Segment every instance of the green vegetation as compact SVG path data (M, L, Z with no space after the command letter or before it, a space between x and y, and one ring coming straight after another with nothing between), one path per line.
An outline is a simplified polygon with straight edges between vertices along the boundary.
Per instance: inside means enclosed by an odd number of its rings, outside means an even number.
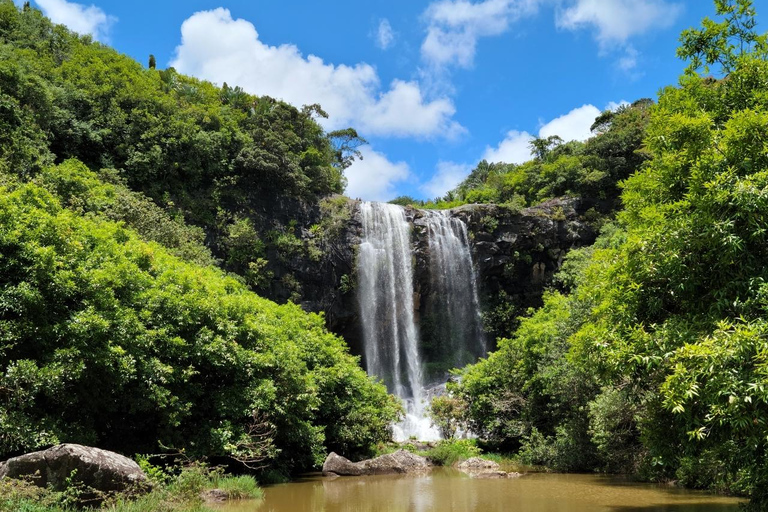
M59 441L80 442L126 453L153 452L163 446L184 451L192 456L228 456L241 461L264 459L285 470L309 468L320 462L329 449L364 454L372 445L389 437L388 425L400 408L381 385L371 382L341 340L324 330L322 317L306 314L294 305L278 306L249 292L242 284L217 270L183 262L155 243L143 242L134 232L114 222L78 214L61 206L59 198L37 184L21 184L0 189L0 300L1 311L0 380L0 454L27 451ZM57 168L71 173L81 170L85 181L90 172L68 162Z
M100 509L118 512L213 512L214 508L207 506L202 495L209 490L216 489L223 492L227 499L261 499L263 493L254 478L249 476L225 476L220 469L211 469L203 465L193 464L173 473L169 473L155 468L153 483L152 491L144 495L136 495L129 493L101 497ZM40 488L27 481L5 479L0 482L0 512L75 512L86 507L90 509L93 505L80 499L82 489L73 487L61 492Z
M99 179L116 186L114 203L109 207L113 220L123 220L147 238L170 246L176 254L208 265L212 260L203 240L223 268L240 276L252 289L284 302L290 297L273 285L274 276L283 276L292 254L285 254L281 236L268 236L272 231L287 236L291 220L296 236L323 217L319 199L344 191L343 171L359 154L358 147L365 142L352 128L326 133L314 119L326 115L317 104L298 109L272 98L251 96L238 87L221 87L180 74L173 69L157 70L151 57L149 69L116 51L53 24L34 8L19 9L11 0L0 0L0 171L26 179L33 178L53 165L74 157L99 174ZM325 256L322 251L302 243L301 255L315 261ZM296 286L292 292L296 301L302 297ZM72 200L81 201L75 188Z
M595 121L591 129L595 135L584 143L573 141L565 143L557 136L544 139L534 139L531 143L533 159L520 165L514 164L481 162L461 184L441 198L426 202L405 196L394 199L391 203L428 208L450 208L469 203L498 203L515 210L534 205L555 197L568 196L579 197L589 202L602 214L610 214L618 205L619 183L634 173L649 156L643 149L643 140L650 118L651 100L643 99L628 105L619 106L615 111L605 111Z
M250 96L237 87L219 87L167 70L148 69L109 48L53 24L37 10L0 0L0 458L61 442L76 442L126 453L182 452L196 459L224 458L239 469L260 468L282 476L317 466L330 449L360 457L389 437L388 424L400 414L400 404L364 373L341 339L325 331L323 317L306 314L293 304L278 306L247 289L270 290L274 267L296 256L318 259L342 230L339 225L348 213L346 200L322 198L343 190L343 172L363 142L352 129L326 134L313 118L326 115L316 104L300 110L270 98ZM314 246L297 237L306 218L291 218L292 212L317 211L319 229ZM280 280L298 301L302 284L290 273L280 273Z
M471 439L464 439L460 440L446 440L440 441L433 447L422 454L426 456L435 464L442 466L451 466L469 458L480 456L482 452L477 446L476 442Z
M498 448L517 452L520 460L567 471L595 470L621 472L656 481L674 480L688 486L750 495L755 510L768 504L768 393L767 257L768 175L768 63L765 36L754 34L754 10L748 0L717 0L716 7L724 22L705 20L703 29L684 32L679 54L691 60L691 66L677 87L664 88L656 105L641 107L651 117L644 137L643 166L623 183L617 225L608 224L596 246L572 252L560 276L561 290L546 294L543 308L530 312L510 338L500 340L498 352L460 372L461 379L450 384L457 418ZM723 77L718 79L699 75L697 68L720 64Z
M381 444L377 447L376 456L379 456L397 451L403 449L427 458L434 464L438 466L453 466L464 460L474 457L482 456L487 457L478 446L476 440L472 439L454 439L448 438L434 443L429 443L425 445L416 442L412 443L393 443ZM490 455L495 459L502 459L497 455Z

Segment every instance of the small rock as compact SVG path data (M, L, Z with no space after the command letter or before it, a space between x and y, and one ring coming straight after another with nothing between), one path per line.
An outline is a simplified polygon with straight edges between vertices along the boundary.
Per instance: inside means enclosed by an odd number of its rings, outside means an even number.
M227 492L221 489L215 488L217 489L211 489L201 492L201 498L205 501L211 503L222 503L228 500L229 496Z

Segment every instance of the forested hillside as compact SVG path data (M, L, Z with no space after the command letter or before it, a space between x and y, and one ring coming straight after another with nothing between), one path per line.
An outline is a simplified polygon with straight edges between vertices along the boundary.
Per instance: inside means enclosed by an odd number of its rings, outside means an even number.
M431 201L421 201L408 197L395 198L392 203L430 208L450 208L469 203L495 203L517 209L538 204L546 200L562 196L579 197L593 208L593 219L610 214L618 207L619 183L635 172L649 156L643 149L643 141L649 121L649 114L653 101L641 98L630 105L619 106L615 111L605 110L595 121L591 128L593 136L585 142L573 141L566 142L557 136L533 139L530 143L532 159L522 165L481 161L462 183L442 197Z
M400 405L364 373L341 339L325 331L323 317L307 314L294 304L278 306L247 289L271 286L266 250L291 235L283 203L298 211L318 209L320 198L343 190L342 171L351 155L345 148L356 140L353 131L327 135L312 117L323 112L316 106L300 110L274 100L249 96L237 88L218 87L166 70L147 69L109 48L50 23L39 11L0 0L0 458L60 442L91 444L131 454L176 451L192 457L226 457L257 468L265 464L285 472L312 468L331 450L362 454L389 436L388 424L398 415ZM259 233L278 229L273 239L261 240ZM214 268L216 262L236 275Z
M607 225L596 245L570 253L560 276L562 290L549 292L541 309L531 312L511 338L501 340L498 352L459 373L462 378L452 384L453 395L438 402L443 416L468 425L472 430L503 449L518 452L523 460L563 470L623 472L658 481L673 480L687 486L748 494L759 510L768 500L768 393L768 350L766 320L768 182L768 52L767 36L754 33L755 13L749 2L717 2L719 19L684 33L678 54L691 63L678 85L664 88L655 106L649 108L650 122L643 139L644 164L621 184L621 206L617 222Z
M153 212L176 221L179 233L167 235L205 243L222 267L241 276L249 287L281 302L302 300L303 296L300 259L326 266L329 249L338 233L326 228L338 216L346 216L346 203L323 198L344 191L343 171L356 156L356 147L363 142L352 129L326 133L313 119L326 114L315 104L299 109L271 98L251 96L238 87L217 86L179 74L173 69L148 69L112 49L54 25L33 8L18 9L11 0L1 0L0 5L0 127L0 169L28 179L52 164L74 157L101 174L100 179L115 182L145 195L160 207ZM311 243L305 239L314 225Z

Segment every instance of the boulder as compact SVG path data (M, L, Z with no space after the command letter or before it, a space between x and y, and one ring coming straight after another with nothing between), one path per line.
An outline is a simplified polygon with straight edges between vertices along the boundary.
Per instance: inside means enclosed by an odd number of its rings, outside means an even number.
M399 450L393 453L359 462L353 462L333 452L329 454L323 465L323 473L328 476L334 475L351 476L412 473L421 472L431 469L431 465L426 458L404 450Z
M31 453L12 458L0 464L0 478L31 478L32 482L41 487L51 487L55 490L63 490L66 486L71 475L74 481L98 491L106 493L145 489L149 487L147 477L136 462L122 455L101 449L74 444L62 444L45 450Z
M499 469L499 464L493 461L479 457L473 457L458 463L458 468L462 470L478 470L482 469L495 470Z

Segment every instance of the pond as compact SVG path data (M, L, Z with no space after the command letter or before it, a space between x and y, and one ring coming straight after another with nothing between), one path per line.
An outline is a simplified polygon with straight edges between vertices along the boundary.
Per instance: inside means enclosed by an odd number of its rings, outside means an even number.
M453 469L438 468L426 475L348 477L328 478L318 475L311 475L293 482L265 487L264 499L257 502L234 502L221 507L221 512L388 512L467 511L488 512L498 511L547 512L736 512L739 508L737 499L678 489L666 486L633 483L617 477L596 475L531 473L515 479L475 479Z

